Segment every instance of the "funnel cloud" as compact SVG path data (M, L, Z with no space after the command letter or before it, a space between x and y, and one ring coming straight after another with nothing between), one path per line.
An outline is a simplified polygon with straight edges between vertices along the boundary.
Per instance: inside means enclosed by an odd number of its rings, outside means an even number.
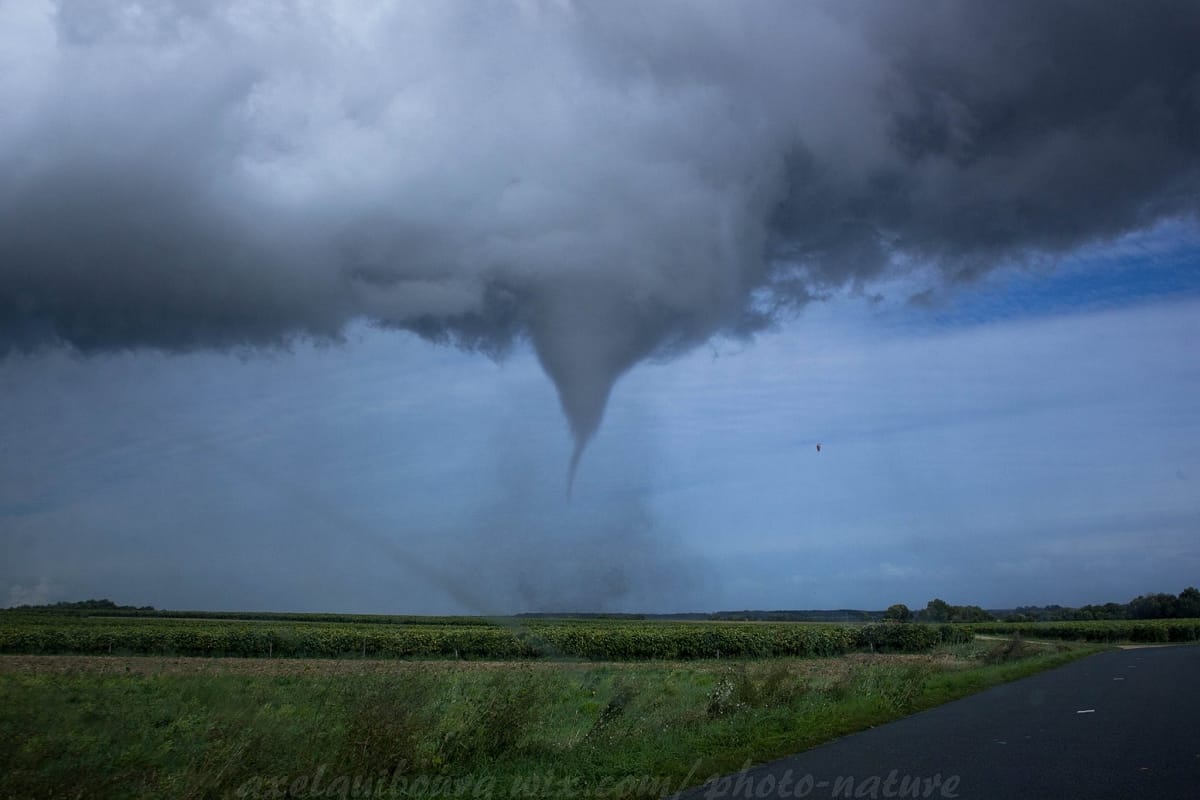
M832 290L857 288L920 268L952 284L1005 265L1044 264L1069 252L1171 219L1195 217L1200 206L1200 11L1195 2L824 3L420 2L337 3L20 0L0 7L0 356L64 346L85 354L143 347L174 352L285 346L299 337L336 341L356 319L496 356L528 341L555 385L575 443L570 473L601 423L614 382L641 360L672 357L718 334L747 336Z

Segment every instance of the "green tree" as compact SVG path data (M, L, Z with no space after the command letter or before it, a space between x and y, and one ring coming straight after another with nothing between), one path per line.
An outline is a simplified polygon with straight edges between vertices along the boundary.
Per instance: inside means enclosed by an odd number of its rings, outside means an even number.
M904 604L900 603L891 605L885 612L883 616L885 620L906 623L911 621L913 617L911 610Z
M1179 594L1177 608L1178 616L1185 618L1200 618L1200 590L1194 587L1188 587Z
M1129 605L1131 619L1149 619L1172 618L1178 616L1179 599L1173 595L1162 593L1157 593L1134 598Z
M957 622L986 622L995 620L994 616L977 605L969 606L953 606L951 620Z
M938 597L929 601L922 615L924 621L933 622L946 622L950 621L954 609L946 602Z

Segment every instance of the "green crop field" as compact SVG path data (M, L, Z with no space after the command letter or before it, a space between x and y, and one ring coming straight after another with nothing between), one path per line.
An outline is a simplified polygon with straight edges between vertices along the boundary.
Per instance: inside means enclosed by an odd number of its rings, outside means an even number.
M184 617L150 616L94 616L0 611L0 653L87 654L126 654L259 657L322 657L509 659L565 658L608 661L831 656L859 650L917 652L937 645L968 642L973 634L964 626L941 625L774 623L682 622L659 621L474 619L467 622L442 618L417 623L357 616L353 622L335 621L324 615L280 615L248 619L246 615Z

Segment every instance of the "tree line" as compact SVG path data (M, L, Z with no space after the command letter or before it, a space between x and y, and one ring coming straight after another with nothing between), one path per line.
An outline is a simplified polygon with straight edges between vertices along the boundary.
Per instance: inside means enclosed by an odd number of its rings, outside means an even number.
M959 606L950 604L938 597L929 601L925 609L913 612L904 604L893 604L884 613L884 619L896 622L951 623L960 622L981 622L996 621L996 616L976 605Z
M1200 618L1200 590L1194 587L1187 587L1177 595L1165 593L1156 593L1141 595L1124 604L1111 602L1100 605L1087 605L1075 608L1054 605L1041 607L1035 606L1018 607L1003 615L1003 620L1013 622L1093 620L1156 619Z
M1002 611L987 611L976 605L956 606L938 598L929 601L925 609L912 612L905 604L894 604L884 612L883 619L898 622L988 622L993 621L1018 622L1174 619L1200 618L1200 590L1189 586L1177 595L1162 593L1141 595L1124 604L1113 602L1075 607L1066 607L1058 605L1040 606L1024 606Z

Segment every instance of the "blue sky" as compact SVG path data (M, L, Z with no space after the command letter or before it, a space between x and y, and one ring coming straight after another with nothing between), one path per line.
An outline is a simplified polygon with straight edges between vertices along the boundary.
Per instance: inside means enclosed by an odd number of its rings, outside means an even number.
M0 604L99 597L163 607L458 613L922 605L933 597L983 605L1103 602L1198 584L1197 424L1200 287L1200 63L1194 2L1113 5L962 0L923 14L897 2L611 3L392 0L317 3L0 0L0 515ZM566 496L571 454L583 455L573 496Z
M1196 232L1178 224L1089 253L1050 275L1014 270L942 295L934 308L902 302L911 293L894 283L881 303L847 295L811 305L791 321L750 341L715 340L674 361L638 365L617 384L604 424L583 461L573 499L564 494L570 441L552 388L527 348L498 363L393 332L356 327L344 345L303 345L274 353L20 357L5 362L0 508L5 533L0 573L10 603L96 596L155 606L439 613L565 609L667 611L755 608L921 606L932 597L988 606L1099 602L1194 584L1200 571L1200 296Z

